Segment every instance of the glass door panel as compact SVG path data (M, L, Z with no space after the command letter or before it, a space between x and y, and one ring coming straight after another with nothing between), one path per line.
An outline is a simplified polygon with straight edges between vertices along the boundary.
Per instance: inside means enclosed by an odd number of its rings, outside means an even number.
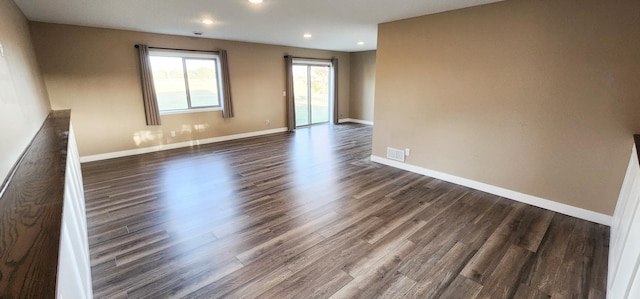
M330 92L331 88L330 81L330 67L326 65L300 64L294 64L292 72L293 74L296 121L296 126L302 126L328 122L330 118Z
M293 75L295 106L295 110L296 126L302 126L310 124L310 108L308 86L309 86L308 73L308 65L293 65L292 73Z
M330 68L327 66L310 66L310 75L311 113L311 124L329 122L329 72Z

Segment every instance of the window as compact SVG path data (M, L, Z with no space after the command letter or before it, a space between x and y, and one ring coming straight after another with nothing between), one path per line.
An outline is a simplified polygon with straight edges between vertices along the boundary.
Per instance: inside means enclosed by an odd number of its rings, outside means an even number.
M189 111L216 110L221 110L222 97L221 90L220 63L217 55L201 53L190 53L175 51L150 51L150 61L160 114L176 113Z

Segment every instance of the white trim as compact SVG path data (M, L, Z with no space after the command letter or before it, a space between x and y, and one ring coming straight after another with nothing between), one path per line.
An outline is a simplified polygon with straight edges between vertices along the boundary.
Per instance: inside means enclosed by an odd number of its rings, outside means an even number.
M601 224L611 226L612 220L612 216L599 213L550 200L534 196L472 180L409 164L395 161L373 155L371 155L371 161L431 177L439 179L485 192L546 209L563 214L582 219Z
M253 132L230 135L216 137L204 139L183 142L159 145L150 147L138 148L130 150L120 151L108 153L80 157L80 162L83 163L109 159L142 154L178 148L196 146L206 144L245 138L271 134L277 133L286 132L288 128L278 128L276 129L266 130Z
M214 60L215 59L219 59L219 55L218 52L208 51L195 51L183 50L175 49L177 50L169 49L158 49L151 47L149 49L149 56L164 57L175 57L198 58L202 58Z
M640 233L640 170L636 146L633 145L630 159L615 210L611 227L608 266L607 293L607 298L640 298L640 241L637 237Z
M325 66L332 67L332 60L330 59L313 59L297 58L293 58L292 60L292 64L295 65L306 65L321 66Z
M344 119L339 119L338 123L348 123L346 122L358 123L367 125L371 125L372 126L374 124L373 121L369 121L356 119L348 118L342 118Z
M166 115L179 114L198 113L205 112L210 112L221 111L223 110L221 106L213 106L215 107L194 108L189 109L173 110L169 110L159 111L160 115L162 116Z

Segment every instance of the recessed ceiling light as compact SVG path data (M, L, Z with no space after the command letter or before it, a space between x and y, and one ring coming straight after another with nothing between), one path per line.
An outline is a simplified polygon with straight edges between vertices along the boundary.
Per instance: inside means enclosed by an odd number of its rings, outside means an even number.
M356 43L358 44L356 45L362 45L366 44L362 41L360 41Z
M250 3L258 4L263 2L263 0L249 0Z
M203 18L202 23L205 24L209 25L214 23L213 20L209 19L204 19Z
M309 33L306 33L302 36L305 38L310 38L313 36Z

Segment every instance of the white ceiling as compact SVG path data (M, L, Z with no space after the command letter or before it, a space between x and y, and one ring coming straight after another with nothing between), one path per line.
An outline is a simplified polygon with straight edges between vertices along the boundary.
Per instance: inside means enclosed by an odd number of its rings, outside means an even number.
M245 0L14 0L29 20L36 21L148 32L190 36L194 36L193 32L203 32L202 38L211 38L351 52L376 49L377 24L407 18L500 1L494 0L266 0L261 4L252 4ZM200 23L203 18L211 18L215 23L210 26ZM314 35L309 40L302 37L305 32ZM365 45L357 45L357 41L363 41Z

